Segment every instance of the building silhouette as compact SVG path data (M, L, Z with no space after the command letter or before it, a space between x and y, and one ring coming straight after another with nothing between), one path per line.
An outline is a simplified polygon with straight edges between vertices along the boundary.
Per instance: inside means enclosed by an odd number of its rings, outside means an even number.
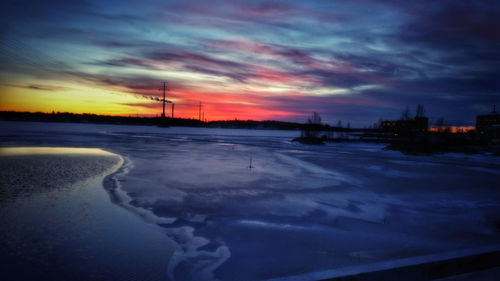
M477 115L476 118L476 131L477 131L483 134L492 134L499 135L500 133L500 115L496 111L495 105L493 105L493 111L489 114L481 115Z
M396 120L382 121L381 124L383 131L397 135L415 135L415 134L427 132L428 128L428 117L415 117L415 118Z

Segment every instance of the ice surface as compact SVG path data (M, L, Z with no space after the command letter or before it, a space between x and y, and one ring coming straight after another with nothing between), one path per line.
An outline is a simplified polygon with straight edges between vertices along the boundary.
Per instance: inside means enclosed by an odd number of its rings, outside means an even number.
M16 147L0 148L0 202L5 202L28 196L34 193L42 193L50 190L66 188L79 181L85 180L89 178L103 175L115 170L120 166L123 161L119 156L99 149L66 148L54 147Z
M161 128L136 126L2 122L1 144L5 146L14 144L84 147L98 147L123 155L131 165L115 175L122 206L161 226L162 231L175 243L175 252L167 268L171 280L257 280L370 263L374 262L488 245L500 242L500 194L498 186L499 157L488 155L445 154L430 156L408 156L395 151L385 151L380 144L356 144L340 143L312 146L290 142L300 133L295 131L242 130L195 128Z
M109 196L102 187L102 181L104 176L117 170L123 161L118 155L96 149L47 147L15 148L0 148L0 271L4 281L18 280L163 280L167 278L167 267L169 258L173 253L173 246L168 238L161 234L157 226L144 224L144 221L116 205L111 204Z

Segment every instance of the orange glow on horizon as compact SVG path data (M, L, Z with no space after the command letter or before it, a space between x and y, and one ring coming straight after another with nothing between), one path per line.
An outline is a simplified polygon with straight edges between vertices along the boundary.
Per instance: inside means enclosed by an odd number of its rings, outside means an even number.
M92 114L114 116L133 116L150 117L161 116L162 110L162 101L148 99L133 93L119 92L114 89L107 90L99 88L92 88L79 85L72 85L67 89L54 91L13 87L1 87L0 111L37 112L49 113L56 112L65 112L79 114ZM245 93L241 94L235 94L224 92L202 92L187 88L179 88L178 90L167 93L167 99L173 101L175 105L174 118L199 119L199 102L202 101L202 112L203 120L209 121L224 120L259 120L282 119L292 116L302 116L306 114L278 109L280 105L269 102L263 104L262 95ZM165 113L167 117L171 117L171 104L166 104ZM156 97L160 96L159 92Z
M435 132L444 131L448 129L449 127L449 131L452 133L465 133L476 129L475 128L474 126L443 126L437 127L439 126L434 126L427 129L431 132Z

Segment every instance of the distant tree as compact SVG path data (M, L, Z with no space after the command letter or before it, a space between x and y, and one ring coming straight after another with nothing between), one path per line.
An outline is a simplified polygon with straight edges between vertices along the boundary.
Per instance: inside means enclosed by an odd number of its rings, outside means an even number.
M304 126L301 133L302 137L313 138L317 138L319 133L321 130L321 119L320 115L316 112L314 112L312 116L309 117L307 122Z
M422 104L418 104L417 106L416 113L416 118L420 118L424 117L425 113L425 110L423 105Z
M406 120L410 119L410 110L408 106L407 106L404 111L403 111L401 116L401 120Z
M321 125L321 119L320 115L316 112L314 112L312 116L308 118L308 124L319 125Z

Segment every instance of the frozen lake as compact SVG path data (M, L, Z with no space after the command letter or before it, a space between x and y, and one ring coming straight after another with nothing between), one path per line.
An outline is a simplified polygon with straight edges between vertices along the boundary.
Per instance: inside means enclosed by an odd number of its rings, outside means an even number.
M138 216L149 230L151 225L168 239L174 249L165 271L165 280L259 280L423 255L500 244L500 194L498 181L500 177L500 158L489 155L446 154L430 156L408 156L395 151L385 151L380 144L352 144L340 143L312 146L290 142L300 131L281 131L133 126L20 122L0 122L0 146L15 146L95 147L121 155L125 161L121 169L105 181L111 200L129 213Z

